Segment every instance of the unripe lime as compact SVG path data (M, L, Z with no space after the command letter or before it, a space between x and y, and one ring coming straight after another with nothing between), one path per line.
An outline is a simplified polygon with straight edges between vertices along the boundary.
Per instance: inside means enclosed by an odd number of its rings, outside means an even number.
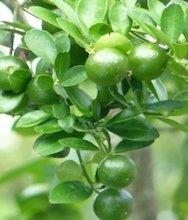
M104 48L113 48L118 50L124 53L125 54L131 49L132 45L130 40L123 35L119 33L115 32L111 32L113 33L106 34L102 36L97 40L95 45L94 47L96 51L98 51Z

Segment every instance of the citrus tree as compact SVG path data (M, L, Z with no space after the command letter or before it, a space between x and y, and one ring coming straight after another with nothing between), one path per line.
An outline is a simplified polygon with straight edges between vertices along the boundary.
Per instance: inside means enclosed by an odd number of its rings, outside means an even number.
M155 122L160 121L174 128L188 133L188 126L180 121L177 116L185 116L188 111L188 89L187 85L188 75L188 13L188 4L181 0L173 0L166 5L158 0L148 0L146 6L142 1L128 0L40 0L42 1L28 0L21 5L17 5L22 13L21 19L10 22L4 21L1 25L1 30L10 34L12 40L8 43L10 54L1 54L0 61L0 113L4 113L18 117L13 127L15 131L29 132L36 133L37 137L34 143L34 150L43 157L62 158L62 162L57 169L58 184L53 186L49 194L49 202L56 204L66 204L80 202L87 199L94 193L93 209L97 217L102 220L124 220L131 214L133 199L130 193L125 189L135 178L137 173L136 164L129 156L129 152L150 146L160 134ZM31 26L24 20L24 11L40 19L42 23L41 30ZM14 40L17 35L21 36L21 41L18 47L14 48ZM76 153L79 163L70 158L70 152Z

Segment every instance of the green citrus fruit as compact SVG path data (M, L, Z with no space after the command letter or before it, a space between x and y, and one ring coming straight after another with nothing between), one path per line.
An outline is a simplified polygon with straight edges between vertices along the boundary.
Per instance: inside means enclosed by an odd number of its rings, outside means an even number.
M95 46L94 46L96 51L98 51L104 48L113 48L118 50L124 53L126 53L131 49L132 45L129 39L128 39L123 35L119 33L115 32L111 32L113 33L106 34L100 37L96 42Z
M11 85L9 81L9 76L15 72L16 70L21 69L28 69L28 67L26 63L20 59L14 56L5 56L0 58L0 89L10 91L12 90Z
M95 52L95 53L90 55L86 62L85 66L87 74L88 74L88 78L93 81L97 84L103 86L108 86L116 84L122 80L127 74L127 73L129 66L128 57L121 52L115 49L111 48L104 48L99 51Z
M163 49L157 45L152 43L145 43L137 45L130 51L129 56L130 68L134 77L140 80L151 80L156 78L161 75L165 68L167 63L168 57L164 49Z
M46 105L51 104L57 101L58 100L58 96L57 95L53 89L53 81L49 74L43 74L42 75L38 75L32 78L28 84L26 92L28 96L30 101L38 105ZM40 79L44 78L44 80L43 81Z
M107 157L103 159L99 165L97 172L97 176L100 182L104 184L105 186L114 187L120 188L125 187L131 183L135 177L137 172L136 167L136 166L133 160L128 157L124 155L110 155L112 156L107 156Z
M105 189L99 193L95 199L93 206L95 214L102 220L123 220L127 218L130 214L132 208L133 200L131 194L126 191L122 189L108 188Z

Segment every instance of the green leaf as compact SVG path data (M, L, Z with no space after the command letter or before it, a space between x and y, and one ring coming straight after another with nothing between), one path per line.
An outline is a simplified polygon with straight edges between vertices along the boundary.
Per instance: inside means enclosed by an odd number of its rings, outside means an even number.
M95 145L90 142L89 141L78 138L77 138L69 137L71 138L66 138L59 140L59 144L60 142L63 147L67 147L79 150L94 151L100 150L95 146Z
M110 131L120 136L129 140L142 141L152 141L156 138L159 137L159 134L156 128L155 128L144 119L138 117L132 119L117 123L115 123L107 127Z
M123 110L118 113L112 118L107 122L107 126L108 126L118 123L124 122L133 118L137 117L140 113L138 110L134 111L130 109L125 109Z
M184 13L180 5L178 4L171 4L166 8L165 8L162 14L161 19L161 29L169 38L171 42L176 42L178 39L180 35L183 31L184 25Z
M57 175L59 180L63 182L63 181L78 180L82 179L83 178L83 174L80 166L75 161L71 160L66 160L68 161L65 161L59 165L56 169L56 175Z
M186 57L188 52L188 48L187 45L179 43L173 43L172 45L173 51L176 57L180 59L182 59Z
M75 203L80 202L87 199L91 196L92 192L92 188L82 182L78 181L67 181L59 184L50 192L50 196L49 199L51 203L59 204L62 203L68 204L71 203Z
M69 116L62 118L64 119L60 119L59 118L58 123L62 129L63 130L68 133L72 133L73 131L73 126L75 122L75 116L71 115L67 115Z
M60 0L53 0L53 2L66 16L71 22L72 23L78 27L80 26L80 23L77 15L73 8L68 4L64 1Z
M34 126L41 123L42 122L43 122L50 118L50 115L41 110L33 110L35 111L31 111L25 114L19 118L17 125L17 127L29 127Z
M184 90L179 92L172 98L175 100L183 101L187 101L188 103L188 90Z
M20 29L26 31L30 31L28 30L32 29L32 27L28 25L21 23L13 22L3 21L4 24L8 24L7 25L17 29Z
M57 33L56 33L54 37L54 39L58 53L62 53L69 52L71 47L71 44L70 39L67 34L62 31L61 31Z
M12 89L15 93L19 93L25 90L27 84L32 75L30 71L26 70L23 70L22 69L14 71L10 76L9 74L9 78L8 78Z
M68 87L77 85L84 81L86 78L87 80L87 75L85 71L85 67L82 65L79 65L75 66L71 68L62 75L61 81L61 85L65 87Z
M0 91L0 113L6 113L10 112L20 105L22 102L24 98L24 93L20 94L15 94L11 92L6 92L6 93L2 91Z
M171 126L177 129L186 133L188 133L188 126L186 126L178 122L168 118L158 117L155 118L158 119Z
M24 37L27 46L30 50L38 56L42 58L51 64L54 64L56 56L57 56L57 51L55 43L53 40L53 39L50 34L46 31L34 29L30 30L31 31L26 32L25 39Z
M127 8L122 4L120 2L116 2L112 7L109 13L109 17L110 23L112 27L112 29L116 32L118 32L124 35L127 35L131 27L132 23L132 22L129 16L128 15Z
M67 52L63 53L59 53L56 58L55 63L55 72L58 79L61 80L63 75L68 69L70 65L70 54Z
M107 11L108 1L106 0L100 1L102 0L79 0L77 6L77 13L79 18L84 25L88 27L88 28L97 23L102 22L103 22Z
M91 99L84 91L77 87L66 87L65 90L69 97L72 103L77 107L80 112L89 117L93 116L92 115L92 101Z
M58 142L64 135L65 137L65 134L61 132L57 132L59 133L47 134L43 135L36 139L35 143L34 144L34 149L38 154L42 156L46 156L62 151L64 149L66 149Z
M148 0L148 7L152 15L152 17L158 25L159 23L160 25L160 21L161 15L165 7L165 5L161 2L158 0Z
M29 9L30 12L34 15L42 20L43 20L57 27L59 27L56 21L56 20L59 16L56 14L51 10L47 9L43 7L37 6L31 6Z
M153 111L157 113L161 113L167 115L165 114L170 114L170 112L175 112L173 111L178 110L184 108L184 106L183 102L175 100L163 100L165 101L160 101L155 103L149 104L145 104L144 107L146 111Z
M95 41L97 41L102 35L112 32L112 29L110 25L106 23L97 23L93 25L89 28L89 34L91 38Z
M129 152L132 151L141 149L146 147L152 144L153 143L153 139L152 141L137 141L125 139L123 140L115 147L114 151L117 153Z
M181 109L177 110L173 110L173 112L169 115L186 115L188 111L188 90L184 90L182 91L177 93L173 98L173 100L180 101L183 103L184 107Z
M67 19L62 18L58 18L57 21L60 27L61 28L68 34L76 40L74 41L76 41L81 45L86 48L89 47L89 43L87 38L84 37L80 31L77 26L72 23Z
M137 0L121 0L121 1L126 7L130 8L130 9L135 7Z
M145 24L145 27L147 28L144 29L145 31L156 39L167 45L168 47L172 49L172 46L169 38L168 35L165 34L165 33L158 29L154 26L147 24Z
M36 83L39 88L45 91L51 89L53 86L53 80L51 76L52 75L44 74L40 74L42 75L38 75L36 79Z
M52 105L52 108L53 116L58 119L61 119L65 117L69 114L70 111L68 106L63 102L59 103L56 103Z
M168 94L166 88L160 79L154 79L154 80L146 82L148 87L154 95L159 101L163 101L168 99Z
M41 134L45 133L48 134L57 132L62 130L62 129L59 125L57 120L55 119L50 119L46 121L35 127L35 131L38 133L43 133Z

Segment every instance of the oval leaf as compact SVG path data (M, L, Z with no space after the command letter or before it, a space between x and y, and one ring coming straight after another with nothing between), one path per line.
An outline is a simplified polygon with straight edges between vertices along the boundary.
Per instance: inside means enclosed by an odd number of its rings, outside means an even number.
M123 35L127 35L131 27L132 23L132 22L129 16L128 15L127 10L128 10L122 3L118 2L116 2L111 9L109 13L109 18L112 28L114 31L122 33Z
M59 184L50 192L50 196L49 199L51 203L59 204L63 203L66 204L80 202L87 199L91 196L92 192L92 188L82 182L78 181L67 181Z
M91 115L92 117L92 101L91 99L84 91L77 87L66 87L65 90L69 97L72 103L77 107L79 111L85 115L90 117Z
M60 142L63 147L67 147L72 148L79 150L86 150L93 151L97 151L98 149L95 145L90 142L89 141L78 138L75 138L71 137L69 138L64 138L58 141Z
M26 32L25 39L24 37L27 46L30 50L38 56L42 58L51 64L54 64L57 53L57 51L55 43L53 40L53 39L50 34L46 31L34 29L30 30L31 31Z
M170 4L163 12L161 18L161 29L169 38L172 42L176 42L178 39L180 35L183 31L184 25L184 13L180 5L178 4Z
M115 152L119 153L132 151L140 149L148 146L152 144L153 143L153 139L152 141L137 141L125 139L121 141L115 148Z
M66 181L75 180L79 180L83 178L83 174L80 166L75 161L71 160L66 160L68 161L65 161L56 168L56 174L58 177L60 181Z
M107 11L108 1L106 0L100 1L102 0L79 0L78 4L77 5L77 13L79 17L83 24L89 28L90 27L96 23L101 22L103 22L104 19Z
M63 53L59 53L56 58L55 63L55 69L56 77L60 80L61 80L63 75L65 71L67 71L70 65L70 54L67 52Z
M24 98L24 94L15 94L11 92L11 93L9 92L5 93L2 91L0 91L0 113L6 113L10 112L20 105L22 101Z
M42 122L48 119L49 117L50 119L50 115L45 112L41 110L35 110L30 112L29 112L20 117L17 123L17 127L29 127L34 126L41 123Z
M151 141L160 136L159 135L159 134L156 128L155 128L144 119L139 118L135 118L123 122L117 123L115 123L107 127L110 131L120 136L129 140L142 141Z
M59 133L49 134L49 135L47 134L43 135L36 139L35 143L34 144L34 148L37 153L43 156L45 156L59 152L63 150L65 148L57 141L60 140L65 134L61 132L57 132Z
M86 78L87 80L87 74L86 74L84 66L80 65L76 65L78 66L75 66L71 68L62 75L61 81L61 85L65 87L68 87L77 85L84 81Z
M59 122L55 119L50 119L46 121L35 127L35 131L39 133L44 133L48 134L56 132L63 130L62 129L58 123Z

